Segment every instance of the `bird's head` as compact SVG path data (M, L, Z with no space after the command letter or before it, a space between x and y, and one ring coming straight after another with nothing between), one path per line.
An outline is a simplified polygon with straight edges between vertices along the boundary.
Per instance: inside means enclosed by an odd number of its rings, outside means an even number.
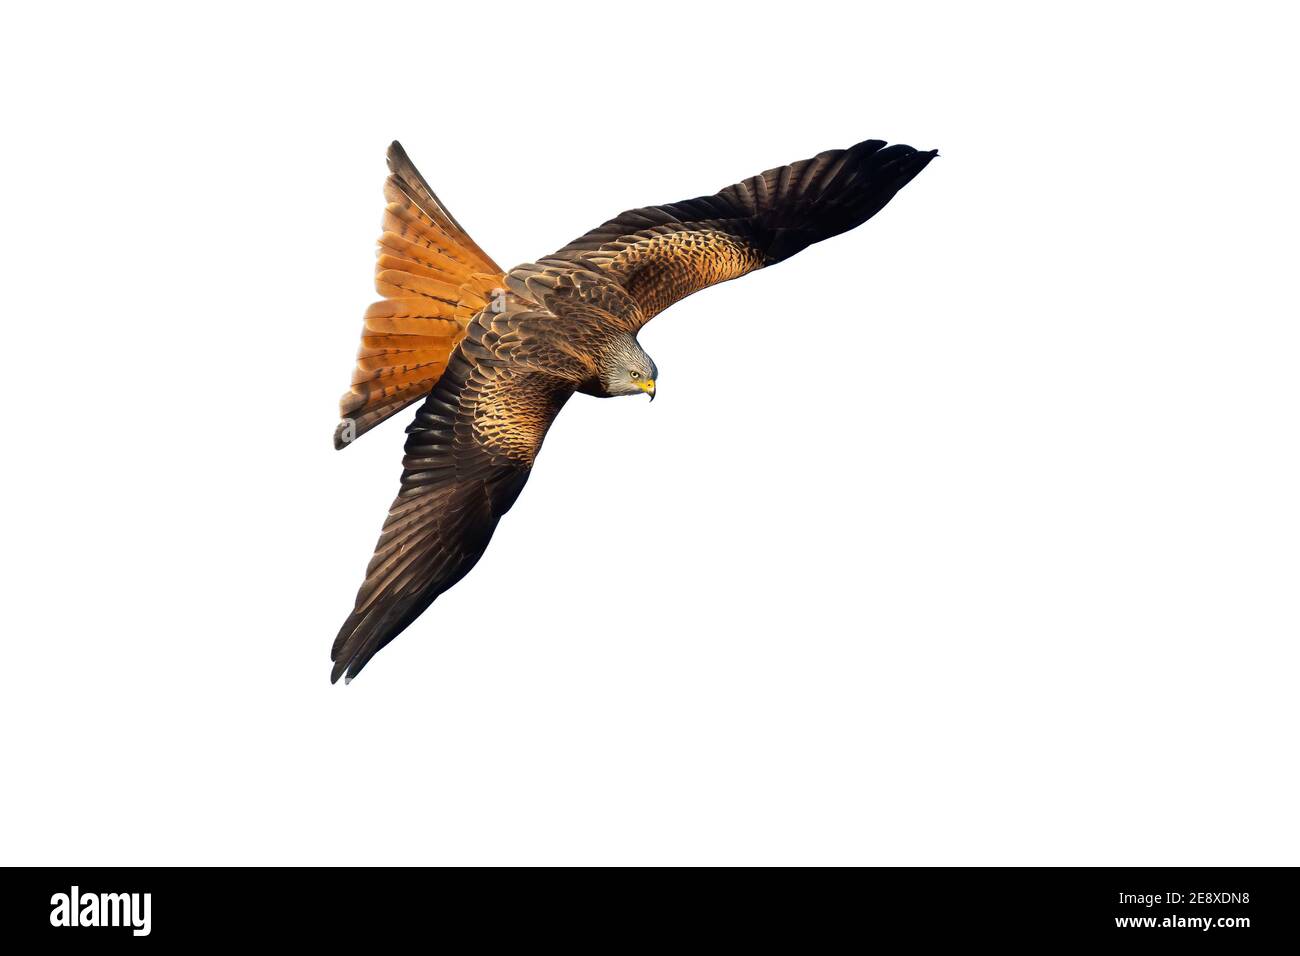
M654 399L658 374L656 365L632 335L620 337L605 354L600 364L599 375L603 391L610 396L633 395L645 393Z

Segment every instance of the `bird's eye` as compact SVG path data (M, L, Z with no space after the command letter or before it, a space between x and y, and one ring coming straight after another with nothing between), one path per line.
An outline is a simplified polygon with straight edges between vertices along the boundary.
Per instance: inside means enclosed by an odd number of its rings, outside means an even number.
M634 379L638 379L640 378L640 374L636 371L632 371L630 376Z

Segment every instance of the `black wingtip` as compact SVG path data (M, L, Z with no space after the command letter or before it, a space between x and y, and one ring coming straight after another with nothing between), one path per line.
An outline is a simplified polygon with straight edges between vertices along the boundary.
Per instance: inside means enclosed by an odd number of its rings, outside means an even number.
M345 657L339 657L334 663L331 672L330 679L331 685L336 684L341 677L343 677L349 663L349 658ZM346 683L350 682L352 675L348 675L345 682Z
M914 151L909 155L901 156L896 166L896 177L895 192L899 191L921 173L938 155L937 150L929 150L927 151Z
M939 154L937 149L933 149L926 151L916 151L908 165L912 173L912 178L927 166L933 159L937 158Z
M387 163L390 171L398 176L403 174L403 170L414 167L408 155L399 141L395 140L389 145L386 154Z
M767 265L787 259L812 244L841 234L861 225L882 209L938 155L937 150L919 151L907 144L886 145L884 140L865 140L843 151L831 151L814 158L811 162L821 162L829 172L821 179L813 176L811 188L789 190L781 198L781 203L764 214L770 237L762 248ZM763 175L779 174L784 170L775 170Z

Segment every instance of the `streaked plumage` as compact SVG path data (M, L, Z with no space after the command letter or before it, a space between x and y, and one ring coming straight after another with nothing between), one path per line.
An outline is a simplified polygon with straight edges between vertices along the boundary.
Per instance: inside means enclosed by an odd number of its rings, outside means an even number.
M552 420L575 391L600 396L654 393L657 370L634 338L644 324L673 303L700 289L781 261L814 243L852 229L874 215L936 155L904 146L868 141L750 177L711 196L627 211L547 257L504 272L477 246L435 195L396 142L390 148L385 213L375 285L385 298L368 309L352 387L343 397L335 445L341 447L418 399L425 399L409 427L402 481L353 609L334 642L332 680L351 676L479 561L499 520L516 500Z

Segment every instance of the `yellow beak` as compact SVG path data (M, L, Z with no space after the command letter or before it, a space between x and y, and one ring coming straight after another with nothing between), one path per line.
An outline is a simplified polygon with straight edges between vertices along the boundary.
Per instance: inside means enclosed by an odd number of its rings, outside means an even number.
M653 379L646 380L641 380L636 382L637 387L648 394L653 402L657 385Z

